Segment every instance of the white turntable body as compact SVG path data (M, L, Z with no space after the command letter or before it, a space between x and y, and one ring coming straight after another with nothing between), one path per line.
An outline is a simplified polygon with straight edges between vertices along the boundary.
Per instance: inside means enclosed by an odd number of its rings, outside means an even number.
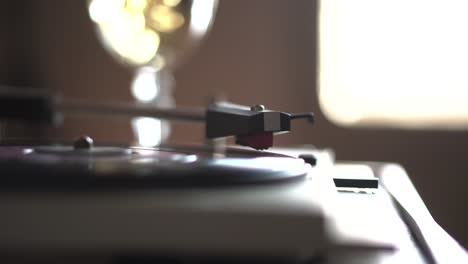
M0 200L0 248L13 252L82 252L113 254L171 254L189 256L193 255L283 257L302 259L318 256L326 256L324 263L340 263L360 259L357 263L424 263L449 259L464 261L467 257L463 249L439 227L439 242L444 241L446 248L434 248L432 242L423 234L434 234L434 228L437 224L406 208L405 197L395 197L392 188L383 188L382 184L395 179L407 193L412 193L412 203L418 203L420 199L403 169L396 165L379 165L364 163L335 164L331 152L304 148L274 150L288 155L311 154L317 157L317 165L308 167L309 173L304 179L281 183L217 188L199 188L180 190L145 190L90 192L2 192ZM352 175L361 174L372 177L381 177L379 188L372 190L354 188L345 192L338 192L332 180L339 174ZM413 227L419 227L421 234L415 234ZM408 220L415 222L414 226L408 226ZM426 228L420 225L421 221L426 223Z

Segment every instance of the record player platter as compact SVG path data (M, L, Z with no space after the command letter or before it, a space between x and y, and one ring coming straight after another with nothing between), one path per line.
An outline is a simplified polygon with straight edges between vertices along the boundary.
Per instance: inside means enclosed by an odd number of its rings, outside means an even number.
M216 187L257 183L275 183L303 178L307 173L307 165L304 160L280 154L247 150L238 148L227 148L225 157L219 158L214 157L212 151L205 147L169 148L152 148L96 147L84 148L69 146L0 146L0 167L2 167L1 188L14 190L23 189L29 190L72 189L131 188L171 188Z

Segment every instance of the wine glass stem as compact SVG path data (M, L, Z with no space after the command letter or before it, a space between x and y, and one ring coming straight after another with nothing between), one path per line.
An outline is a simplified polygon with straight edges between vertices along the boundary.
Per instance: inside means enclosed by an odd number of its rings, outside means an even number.
M144 67L136 71L132 84L132 93L137 103L146 104L150 104L158 107L169 108L175 106L173 95L173 91L175 82L172 73L168 69L156 71L150 68ZM149 117L137 117L132 119L132 128L138 145L148 147L157 146L166 141L170 133L170 125L168 121Z

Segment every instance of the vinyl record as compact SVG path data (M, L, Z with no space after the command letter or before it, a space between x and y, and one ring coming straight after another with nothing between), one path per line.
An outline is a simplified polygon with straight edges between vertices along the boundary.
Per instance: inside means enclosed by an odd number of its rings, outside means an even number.
M201 147L179 147L151 148L95 147L88 149L75 149L71 146L0 146L0 167L2 171L0 178L0 189L6 190L87 190L111 188L115 189L144 188L183 188L216 187L249 184L268 184L303 178L307 173L308 167L303 160L279 154L231 148L227 148L225 157L215 157L209 148Z

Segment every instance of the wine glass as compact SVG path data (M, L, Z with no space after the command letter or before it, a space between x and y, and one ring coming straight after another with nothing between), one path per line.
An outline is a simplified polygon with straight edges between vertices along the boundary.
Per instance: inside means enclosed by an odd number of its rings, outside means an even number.
M97 29L101 42L115 59L135 70L131 90L134 97L139 103L152 104L162 107L171 107L175 105L173 95L174 80L172 72L200 42L211 26L218 2L217 0L88 0L88 7L89 14ZM170 130L169 123L155 118L138 117L132 120L132 126L139 145L146 146L158 145L168 137Z

